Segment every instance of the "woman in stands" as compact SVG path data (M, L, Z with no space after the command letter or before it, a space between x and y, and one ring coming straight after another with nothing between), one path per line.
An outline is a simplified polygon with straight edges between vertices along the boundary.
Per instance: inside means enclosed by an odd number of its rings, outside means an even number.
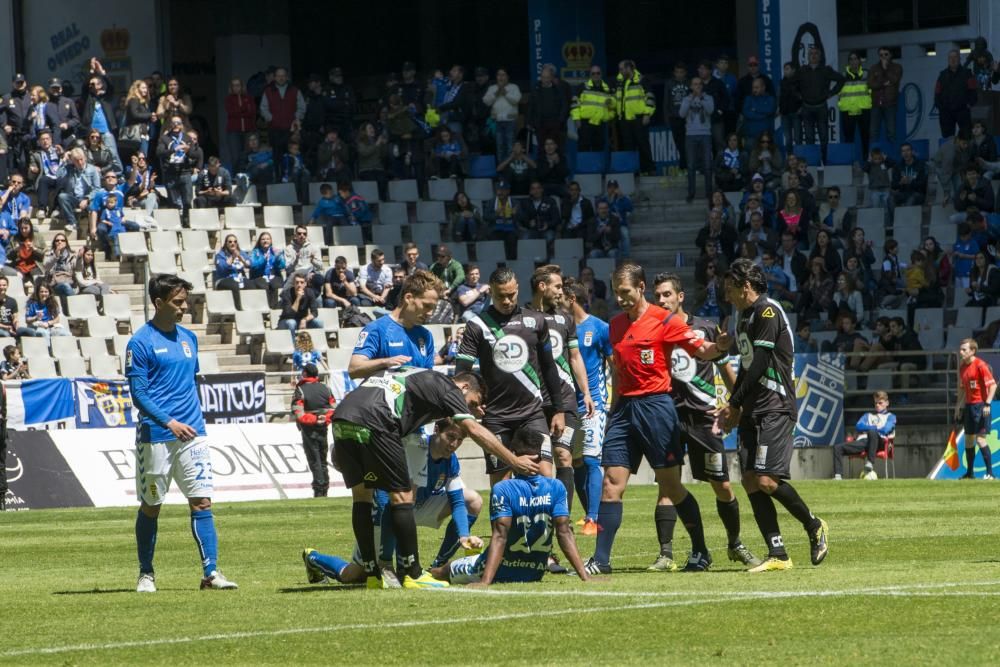
M850 238L844 252L844 262L848 262L851 258L855 258L864 280L859 283L859 287L863 286L868 292L874 292L877 286L872 268L877 261L873 251L873 243L865 238L864 229L858 227L851 231Z
M150 124L156 122L158 118L155 111L151 109L151 99L147 82L143 79L138 79L131 85L126 98L124 124L118 143L123 163L131 163L131 157L139 153L145 155L148 151L149 146ZM125 137L138 137L138 140L130 138Z
M455 242L475 242L480 239L483 226L483 219L479 210L470 200L464 192L457 192L454 198L454 209L450 216L450 224L452 231L452 237Z
M42 269L40 263L44 261L44 239L41 234L35 233L31 220L27 218L21 218L18 222L18 229L17 233L9 237L7 247L7 260L11 271L21 274L24 285L31 285L37 277L42 275Z
M941 287L946 289L951 282L952 272L951 262L949 257L938 242L936 238L932 236L928 236L921 244L921 248L930 261L932 261L934 266L934 273L937 278L937 284Z
M740 147L739 136L735 133L730 133L727 139L727 146L717 154L714 165L715 181L722 191L738 191L743 189L745 185L745 180L749 162L747 154Z
M156 113L159 118L167 118L173 116L180 116L184 122L185 129L190 129L190 122L189 118L193 109L191 98L187 93L182 90L179 80L175 77L171 77L167 83L166 94L160 97Z
M267 185L274 182L274 157L269 147L262 147L257 132L252 132L246 136L246 146L237 164L237 173L245 174L251 184L257 186L258 196L265 193Z
M89 245L82 248L76 260L74 271L75 282L81 294L90 294L96 297L114 293L110 286L105 283L99 278L95 260L95 255L93 247Z
M388 135L384 133L379 134L374 124L365 121L360 128L357 142L358 164L358 179L364 181L377 181L379 190L379 197L383 200L387 199L388 172L386 167L389 149Z
M817 232L815 244L810 254L810 259L818 257L823 258L825 268L828 274L835 276L841 272L843 267L843 263L839 252L834 247L830 233L824 229Z
M735 217L735 213L732 206L726 197L723 189L716 189L710 196L708 202L708 207L709 211L718 210L722 218L723 225L730 224L736 225Z
M215 256L214 288L218 290L226 289L232 292L234 304L237 310L241 310L241 301L240 292L246 285L250 263L250 257L240 249L237 237L229 233L225 238L222 246Z
M780 185L782 171L784 164L781 154L774 142L770 132L765 131L758 138L754 147L749 154L747 162L749 173L758 174L763 178L762 185L769 190L777 189Z
M1000 296L1000 271L991 255L986 250L981 250L976 253L973 267L970 274L970 286L965 290L970 299L965 306L980 307L984 308L996 305L998 296Z
M52 336L68 336L70 333L61 314L59 301L49 288L41 281L37 281L35 285L33 295L27 300L25 308L25 323L31 330L31 335L48 339Z
M845 272L838 276L835 284L836 290L833 296L833 304L830 311L830 318L833 322L841 311L849 311L855 316L855 322L862 323L865 319L865 306L863 302L862 294L858 291L854 278Z
M304 367L308 364L314 364L322 371L328 372L329 368L322 353L314 349L313 339L309 332L304 329L296 333L294 344L295 350L292 356L292 360L293 368L295 372L291 381L291 385L295 386L301 378Z
M777 220L778 234L789 233L794 237L800 250L806 250L808 246L808 222L805 218L804 213L798 193L790 189L785 195L782 209L778 213Z
M74 286L74 278L73 271L75 258L69 247L67 236L63 233L56 233L52 240L51 247L46 251L43 263L44 279L55 294L62 297L74 295L78 292Z
M545 195L560 198L568 196L567 184L569 177L569 171L564 158L561 154L557 143L553 138L547 138L544 143L543 152L538 161L537 178L542 183Z
M810 260L810 274L806 284L800 287L800 299L797 310L800 316L818 322L812 327L816 329L822 328L817 323L825 321L833 301L834 284L832 279L826 270L824 260L819 257Z
M238 162L243 150L247 136L256 129L256 105L253 97L247 94L242 81L239 77L233 77L230 83L229 92L226 97L224 103L226 114L225 141L228 152L229 164L234 165Z
M285 258L283 250L275 246L270 232L265 231L258 234L255 245L251 252L249 259L249 280L248 287L256 289L266 289L268 293L268 304L271 309L277 309L280 291L284 283Z

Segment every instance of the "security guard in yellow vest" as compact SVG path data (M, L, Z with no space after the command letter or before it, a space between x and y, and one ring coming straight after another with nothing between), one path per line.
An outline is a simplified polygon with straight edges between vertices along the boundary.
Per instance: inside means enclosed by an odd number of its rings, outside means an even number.
M620 151L639 151L640 169L642 173L652 173L655 169L649 141L648 124L656 108L654 93L644 82L633 61L625 60L619 63L619 72L617 80L615 111L619 135Z
M844 71L845 83L839 94L838 105L842 121L843 143L854 144L856 131L860 132L862 148L862 162L867 160L869 154L870 138L870 119L872 104L871 93L867 83L868 73L864 71L858 53L853 51L848 58L848 64Z
M590 69L590 79L583 84L571 102L571 117L575 122L578 133L578 151L603 151L605 147L605 139L607 123L615 118L614 97L610 88L603 80L601 68L593 64Z

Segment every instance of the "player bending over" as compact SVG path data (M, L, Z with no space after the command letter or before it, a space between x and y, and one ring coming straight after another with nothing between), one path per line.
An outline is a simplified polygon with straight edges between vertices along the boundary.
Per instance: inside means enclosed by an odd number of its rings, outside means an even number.
M465 556L430 571L435 578L457 584L527 583L540 581L547 570L547 561L552 549L552 537L554 529L562 552L584 582L590 579L578 552L569 519L565 489L559 481L542 476L517 474L514 478L498 482L492 489L490 505L492 537L487 551L479 555ZM510 444L511 451L518 457L540 457L545 438L543 433L523 427L514 432Z

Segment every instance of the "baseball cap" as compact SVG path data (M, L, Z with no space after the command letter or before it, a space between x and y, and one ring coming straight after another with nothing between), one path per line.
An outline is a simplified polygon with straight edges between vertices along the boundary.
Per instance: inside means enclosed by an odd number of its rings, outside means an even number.
M302 373L304 377L308 377L312 378L314 377L318 377L318 369L316 365L312 363L309 363L304 365Z
M12 81L16 83L21 83L26 81L26 79L23 73L16 73L13 78Z
M619 184L618 180L614 179L609 179L606 184L606 187L613 187L618 188Z
M509 190L510 188L510 184L505 180L502 179L497 182L496 187L499 190L504 189Z
M763 177L760 173L756 173L752 176L751 181L764 181Z
M750 56L747 60L747 64L750 65L759 65L759 58L756 56Z
M50 80L49 84L49 88L62 88L62 83L61 78L55 77Z

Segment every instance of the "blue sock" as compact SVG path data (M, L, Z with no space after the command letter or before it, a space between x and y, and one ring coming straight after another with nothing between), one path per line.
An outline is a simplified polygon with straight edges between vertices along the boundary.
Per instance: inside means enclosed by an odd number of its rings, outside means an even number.
M327 576L342 582L340 575L344 569L349 565L349 562L336 556L314 552L308 556L309 562L317 567Z
M582 507L586 513L589 507L589 497L587 493L587 466L575 459L574 464L574 482L576 493Z
M621 501L613 502L601 501L598 516L598 521L603 530L598 533L594 559L598 563L604 565L610 565L610 556L615 537L622 521L623 507Z
M448 525L438 553L434 561L435 564L440 565L445 563L452 558L460 546L459 541L460 537L454 519L451 519ZM470 513L468 516L468 524L470 531L478 516Z
M140 573L154 573L153 560L157 535L158 519L149 517L139 509L135 525L135 532Z
M217 537L212 510L191 511L191 523L192 533L199 550L204 572L204 576L208 577L211 573L217 569Z
M586 516L596 521L598 517L601 501L603 478L603 471L598 457L584 456L584 467L586 471L586 495L587 499Z

